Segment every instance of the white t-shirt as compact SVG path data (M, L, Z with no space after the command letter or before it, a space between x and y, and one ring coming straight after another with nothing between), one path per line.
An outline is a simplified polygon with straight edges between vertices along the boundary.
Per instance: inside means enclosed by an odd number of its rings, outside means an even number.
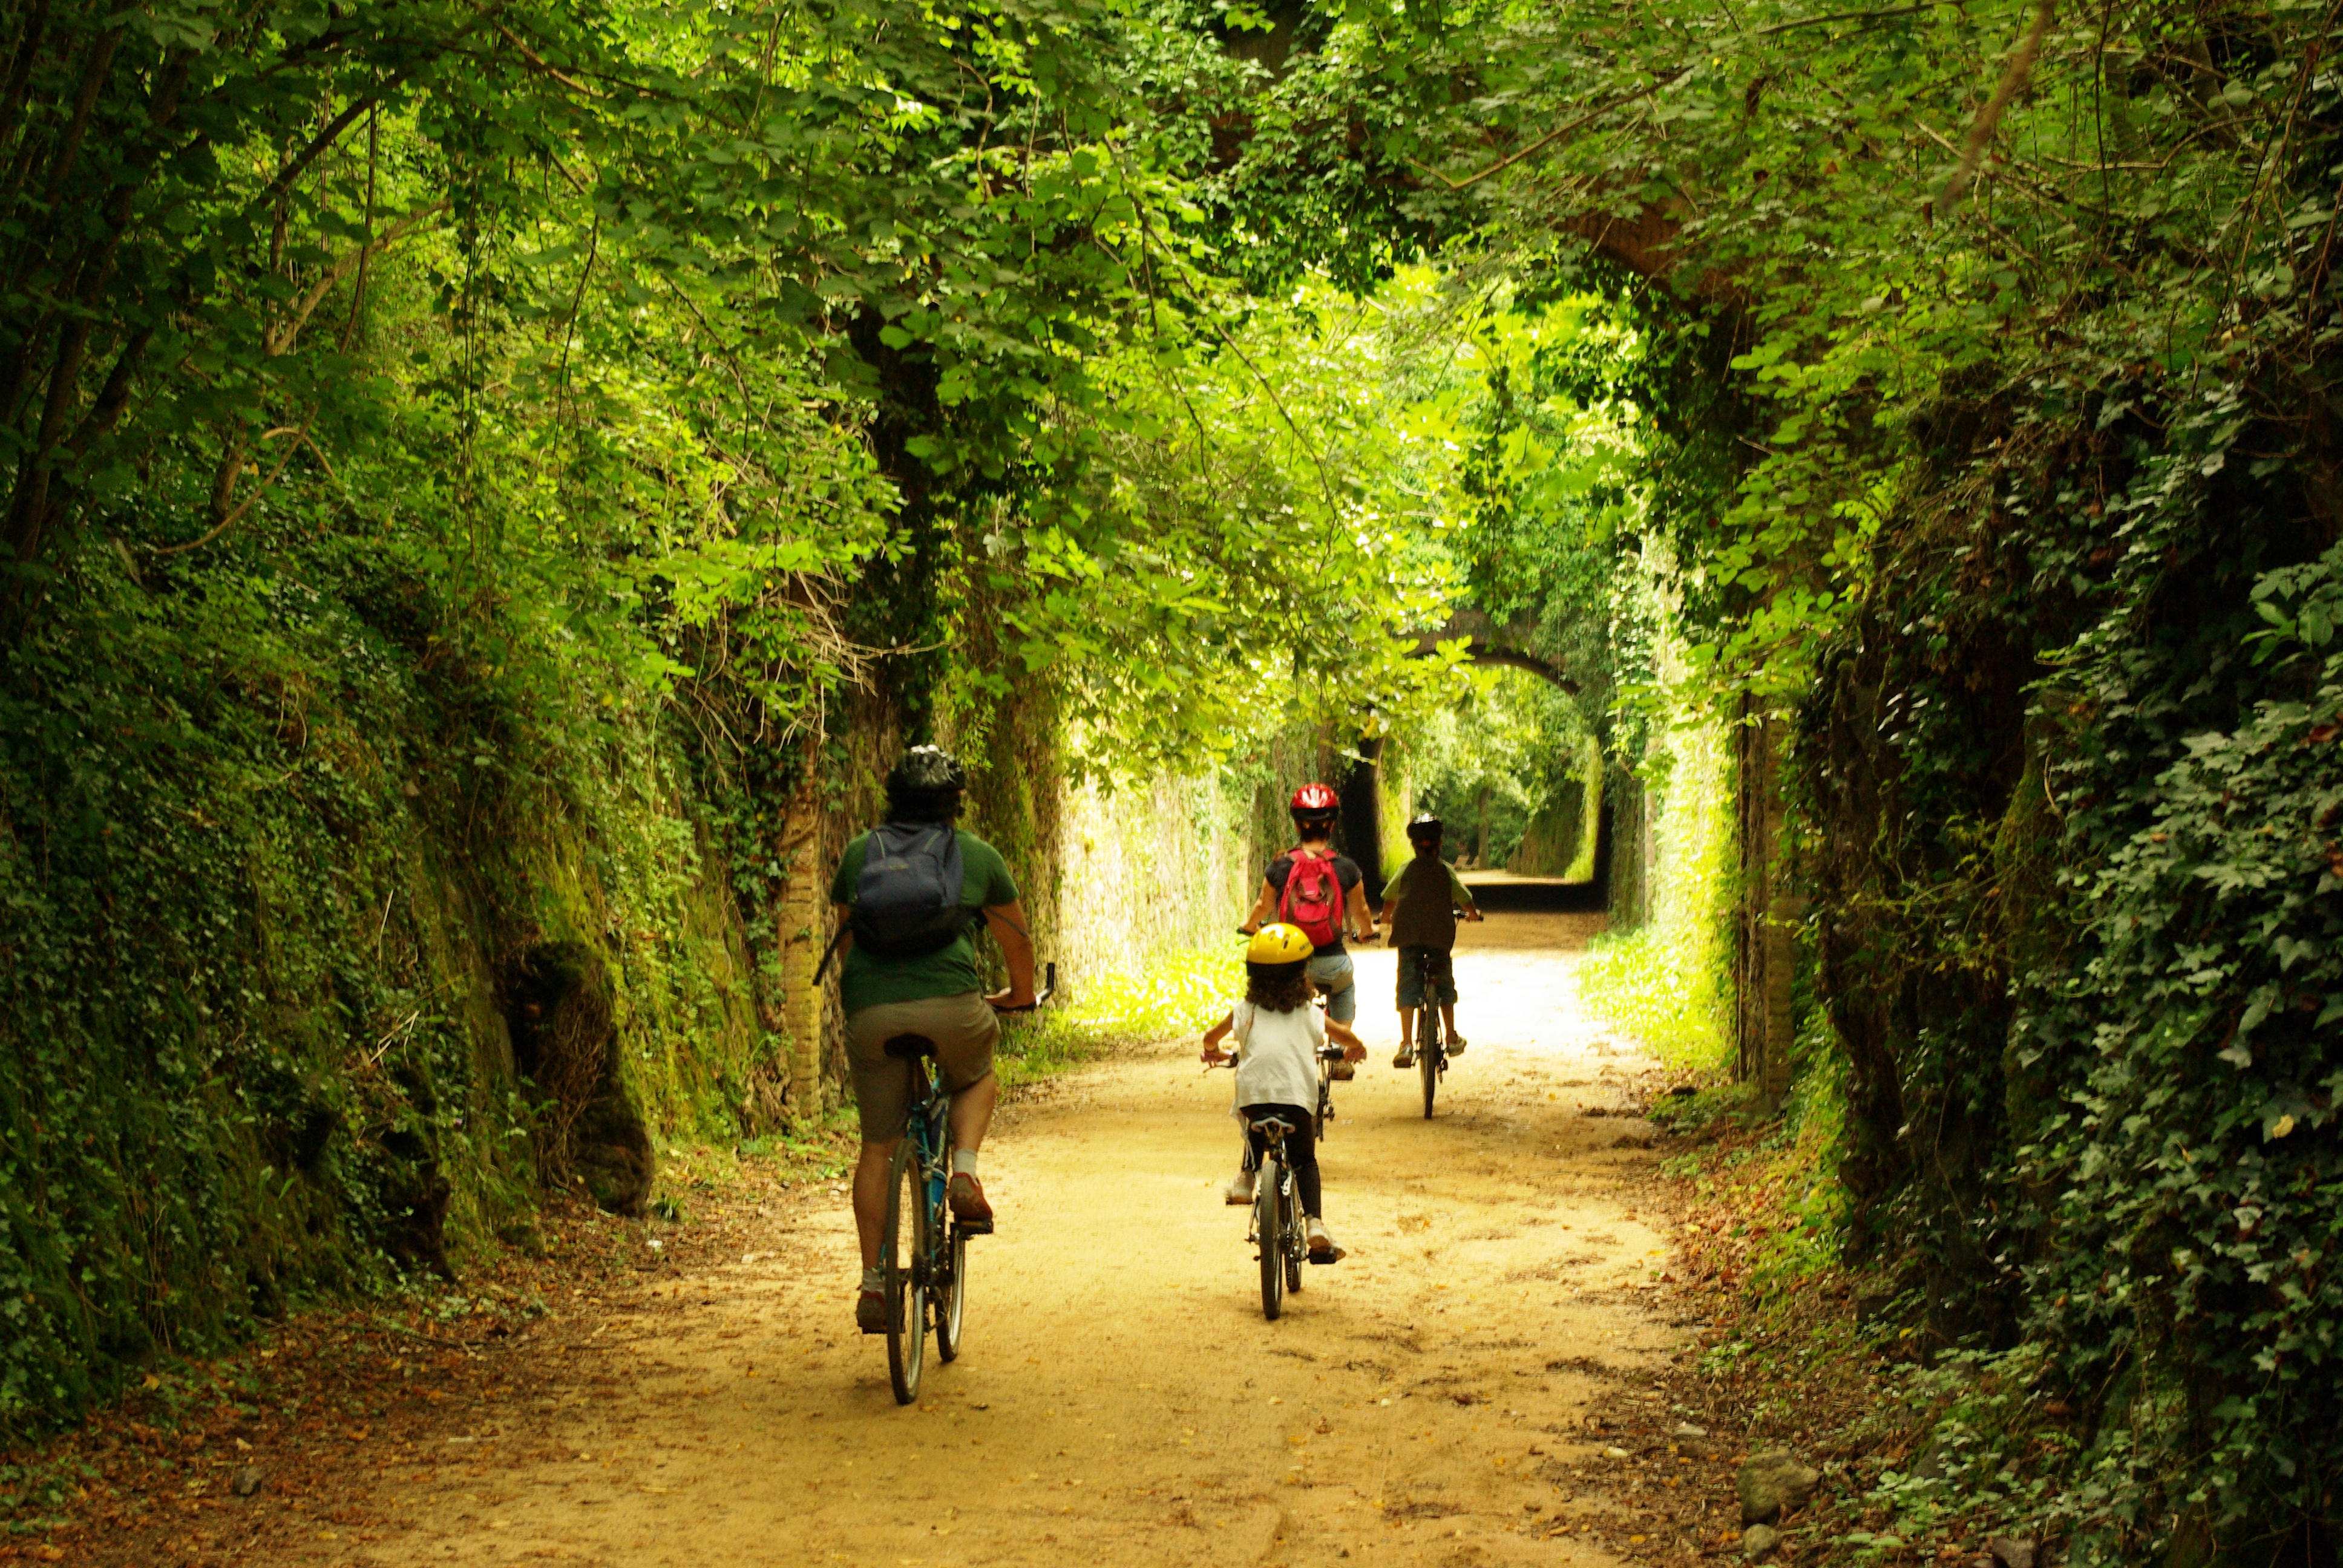
M1235 1101L1239 1107L1272 1103L1314 1107L1317 1095L1316 1052L1324 1043L1324 1028L1316 1007L1308 1003L1292 1012L1281 1013L1256 1009L1250 1001L1239 1000L1232 1005L1233 1034L1240 1048Z

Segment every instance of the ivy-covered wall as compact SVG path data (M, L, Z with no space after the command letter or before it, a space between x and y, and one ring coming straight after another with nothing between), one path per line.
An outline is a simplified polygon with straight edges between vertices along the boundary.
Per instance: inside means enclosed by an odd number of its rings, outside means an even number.
M0 668L0 1430L22 1432L72 1413L156 1350L199 1351L312 1294L377 1282L392 1270L444 1270L528 1224L540 1179L582 1183L608 1207L633 1209L648 1195L658 1140L771 1118L779 1041L760 1025L739 912L685 780L684 747L656 703L630 701L609 671L508 670L437 634L446 612L409 583L356 568L214 582L202 596L148 593L97 551L81 600L9 649Z
M1055 952L1071 984L1089 976L1131 970L1158 952L1236 942L1232 930L1243 917L1258 887L1257 846L1244 831L1243 813L1219 779L1207 775L1108 789L1094 783L1068 792L1059 883L1059 940Z
M1796 766L1815 841L1821 988L1850 1070L1845 1178L1855 1202L1851 1241L1908 1287L1939 1343L2037 1346L2083 1420L2053 1519L2074 1563L2334 1562L2343 1409L2337 1372L2343 1170L2336 1135L2343 870L2343 550L2338 550L2331 436L2145 373L2135 383L2072 388L2011 407L1949 396L1930 427L1942 437L1880 552L1876 586L1804 709ZM2283 385L2284 357L2256 368Z

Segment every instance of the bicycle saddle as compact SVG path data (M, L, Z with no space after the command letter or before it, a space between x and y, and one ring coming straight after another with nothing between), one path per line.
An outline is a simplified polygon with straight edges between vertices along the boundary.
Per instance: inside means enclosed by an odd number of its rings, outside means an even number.
M1251 1129L1268 1133L1272 1131L1290 1134L1295 1130L1291 1123L1280 1117L1272 1116L1261 1118L1246 1118L1246 1124Z
M882 1052L889 1057L903 1060L910 1060L935 1054L936 1049L934 1042L926 1037L911 1034L903 1034L888 1039L882 1045Z

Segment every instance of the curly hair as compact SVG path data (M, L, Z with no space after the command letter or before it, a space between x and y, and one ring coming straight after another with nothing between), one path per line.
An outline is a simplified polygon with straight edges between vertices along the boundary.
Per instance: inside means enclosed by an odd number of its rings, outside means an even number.
M1312 990L1306 971L1306 960L1282 964L1247 963L1246 1000L1260 1009L1279 1013L1292 1012L1309 1004Z

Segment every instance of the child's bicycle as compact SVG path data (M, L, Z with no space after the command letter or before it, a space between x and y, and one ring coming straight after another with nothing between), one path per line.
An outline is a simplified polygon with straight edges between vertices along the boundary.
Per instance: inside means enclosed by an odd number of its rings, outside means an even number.
M1443 1030L1438 996L1433 971L1433 954L1429 949L1419 951L1416 957L1417 993L1423 1004L1419 1014L1419 1039L1415 1053L1422 1091L1423 1114L1426 1120L1433 1118L1438 1083L1445 1071L1448 1060L1447 1040ZM1451 912L1456 920L1479 920L1479 914L1455 909Z
M1262 1133L1268 1145L1256 1182L1248 1241L1257 1243L1262 1308L1266 1319L1273 1321L1281 1316L1285 1291L1302 1291L1302 1263L1310 1255L1294 1177L1283 1156L1284 1138L1295 1129L1280 1117L1247 1118L1248 1128Z
M1288 1290L1298 1292L1302 1288L1302 1262L1332 1264L1341 1253L1311 1254L1296 1181L1284 1155L1284 1139L1296 1130L1281 1117L1244 1117L1247 1130L1262 1132L1268 1146L1255 1181L1247 1241L1257 1246L1264 1316L1273 1321L1282 1315L1283 1294ZM1233 1069L1237 1059L1232 1053L1225 1064Z
M983 1232L966 1227L952 1214L945 1195L950 1176L949 1094L926 1068L935 1044L924 1036L906 1034L886 1040L884 1053L911 1063L913 1102L908 1134L898 1142L890 1174L888 1204L880 1247L887 1312L886 1342L890 1382L899 1404L910 1404L918 1398L930 1319L940 1362L953 1362L962 1346L969 1235ZM1047 1001L1054 990L1055 965L1051 963L1032 1007L1008 1010L1029 1011Z
M1433 971L1433 955L1428 950L1419 952L1416 958L1419 995L1424 1003L1419 1013L1418 1040L1415 1053L1422 1091L1423 1115L1426 1120L1433 1118L1438 1082L1446 1070L1447 1054Z

